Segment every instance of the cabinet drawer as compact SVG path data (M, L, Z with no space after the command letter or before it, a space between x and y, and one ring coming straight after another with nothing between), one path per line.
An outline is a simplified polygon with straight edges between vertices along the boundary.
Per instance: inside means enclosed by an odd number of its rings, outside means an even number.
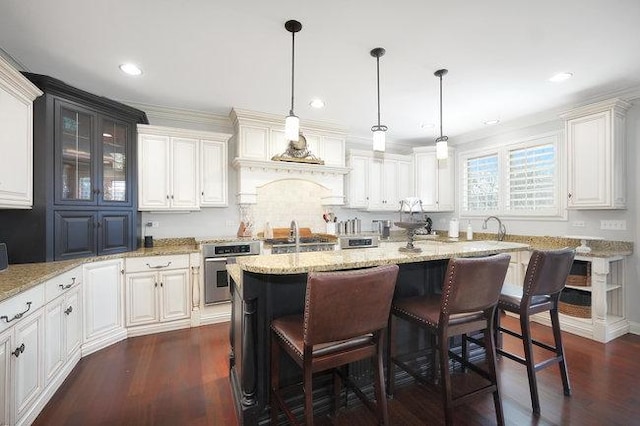
M49 302L68 291L69 289L74 288L80 284L82 280L82 267L77 267L45 282L45 289L46 303Z
M155 256L135 258L127 258L125 265L126 271L127 273L136 272L161 271L171 269L184 269L189 267L189 255L173 255L171 256Z
M45 302L45 293L43 283L0 303L0 327L1 332L19 322L18 320L26 317L40 308Z

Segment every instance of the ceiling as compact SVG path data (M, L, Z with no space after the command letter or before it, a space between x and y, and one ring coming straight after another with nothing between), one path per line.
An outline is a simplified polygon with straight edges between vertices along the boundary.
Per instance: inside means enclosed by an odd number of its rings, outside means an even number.
M376 63L369 50L381 46L388 52L380 59L381 121L389 127L389 141L413 144L431 143L439 131L438 80L432 73L443 67L450 71L443 79L443 132L452 139L488 127L482 122L499 118L501 127L510 121L549 110L568 107L607 94L640 86L640 0L545 0L531 1L487 0L483 1L381 0L239 0L222 2L215 0L120 0L98 1L74 0L2 0L0 7L0 47L30 72L50 75L82 89L121 101L207 112L227 116L232 107L288 115L290 99L291 35L284 28L284 21L297 18L303 25L302 31L296 35L296 63L295 112L301 119L326 121L346 127L353 136L370 137L370 128L376 121ZM143 76L128 77L117 66L130 60L143 68ZM559 84L546 80L559 71L571 71L575 77ZM323 110L313 109L307 104L316 96L327 102ZM423 129L422 123L431 123L437 126Z

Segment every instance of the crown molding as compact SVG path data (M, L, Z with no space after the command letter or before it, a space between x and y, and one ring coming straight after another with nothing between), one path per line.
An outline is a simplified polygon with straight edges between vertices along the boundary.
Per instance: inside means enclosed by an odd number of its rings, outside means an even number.
M142 110L146 112L149 121L153 122L153 119L160 120L168 120L186 123L204 125L214 126L222 129L226 132L232 132L232 124L227 116L201 111L176 108L133 102L123 101L129 105Z
M255 123L267 124L274 127L284 127L284 116L270 113L261 112L233 107L230 112L229 117L234 127L236 127L240 124ZM344 138L348 133L348 129L335 123L300 118L300 129L304 132L312 132L333 133Z
M138 134L157 135L179 137L189 137L199 139L221 141L226 142L231 138L232 134L228 133L183 129L178 129L171 127L159 126L142 124L138 124L137 127Z

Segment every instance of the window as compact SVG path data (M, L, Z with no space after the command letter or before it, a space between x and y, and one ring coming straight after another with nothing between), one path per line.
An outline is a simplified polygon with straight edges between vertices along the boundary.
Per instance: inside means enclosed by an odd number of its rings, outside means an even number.
M460 153L462 177L461 181L462 197L462 214L485 216L491 214L515 217L530 216L562 216L564 212L563 198L559 196L561 192L560 187L563 182L559 174L559 135L555 133L535 137L507 145Z

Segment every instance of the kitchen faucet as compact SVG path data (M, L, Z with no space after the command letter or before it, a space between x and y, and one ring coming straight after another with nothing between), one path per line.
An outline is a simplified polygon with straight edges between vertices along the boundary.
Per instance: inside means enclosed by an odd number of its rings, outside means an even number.
M290 227L290 232L289 241L291 242L295 242L295 252L298 253L300 252L300 237L299 228L296 220L292 220Z
M498 226L497 237L498 241L503 241L504 238L506 234L506 228L505 226L498 217L494 216L488 216L484 221L482 227L482 229L487 229L487 223L490 219L494 219L498 222Z

